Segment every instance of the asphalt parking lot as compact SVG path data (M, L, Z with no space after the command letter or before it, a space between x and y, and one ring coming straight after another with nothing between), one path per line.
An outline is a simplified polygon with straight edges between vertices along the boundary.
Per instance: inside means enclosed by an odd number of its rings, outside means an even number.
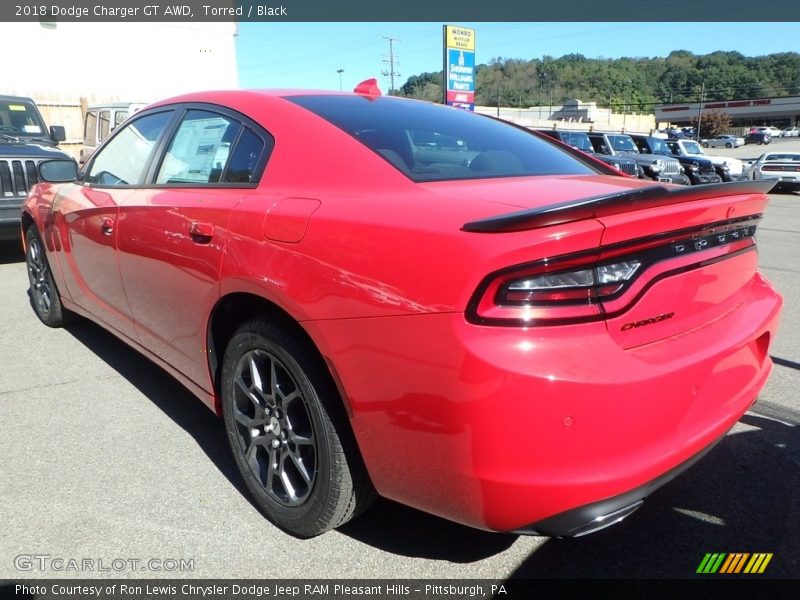
M473 530L385 501L342 529L305 542L288 536L268 523L248 500L217 418L171 377L95 325L83 321L59 331L41 326L29 305L23 256L14 243L0 246L0 579L99 576L92 572L44 570L17 557L36 555L111 563L116 559L193 560L192 568L182 571L115 569L111 574L118 577L309 578L487 578L536 577L564 578L691 577L706 552L773 552L766 576L800 578L800 398L800 194L774 195L758 233L762 269L786 298L782 326L772 348L775 370L758 404L713 451L689 471L652 496L641 509L622 524L584 538L566 540L494 534Z

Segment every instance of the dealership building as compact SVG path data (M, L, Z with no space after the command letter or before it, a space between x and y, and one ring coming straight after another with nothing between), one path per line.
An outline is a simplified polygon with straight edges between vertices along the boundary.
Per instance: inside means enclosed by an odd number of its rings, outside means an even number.
M756 125L776 126L781 128L800 124L800 96L786 96L780 97L703 102L691 103L671 104L656 106L654 111L656 122L662 124L688 125L691 119L696 119L698 115L707 111L722 112L729 114L732 119L732 127L744 127Z

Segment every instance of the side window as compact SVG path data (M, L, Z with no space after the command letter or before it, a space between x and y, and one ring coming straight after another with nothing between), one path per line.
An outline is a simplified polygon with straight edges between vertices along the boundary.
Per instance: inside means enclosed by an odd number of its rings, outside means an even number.
M108 136L111 130L110 123L110 111L101 111L99 114L99 141L101 142L105 140Z
M261 139L248 129L245 129L239 139L231 156L223 181L231 183L252 183L259 158L262 153L264 145Z
M93 111L88 111L85 118L84 139L84 144L94 146L96 143L97 117L96 113Z
M118 126L126 119L128 115L128 111L115 111L114 122L112 130Z
M144 177L147 166L159 136L173 115L173 111L164 111L139 118L124 126L101 152L96 154L85 179L86 182L107 186L132 185L140 183Z
M156 180L156 184L204 184L220 182L230 155L231 145L235 141L241 127L239 123L217 113L200 110L189 110L185 115L172 140L160 166Z

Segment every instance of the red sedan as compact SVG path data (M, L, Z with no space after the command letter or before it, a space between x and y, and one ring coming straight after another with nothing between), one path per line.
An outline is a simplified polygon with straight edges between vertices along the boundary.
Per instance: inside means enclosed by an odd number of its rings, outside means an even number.
M197 93L157 103L129 118L78 173L70 161L44 161L23 210L22 220L33 305L43 323L59 327L76 314L93 320L159 364L223 418L232 450L247 486L267 517L296 536L312 536L340 525L368 506L375 493L461 523L489 530L575 536L615 523L638 507L644 497L694 462L730 429L755 400L771 369L769 351L783 301L758 271L754 235L771 182L747 182L684 188L631 179L590 158L510 124L451 108L381 95L368 84L351 93L245 91Z

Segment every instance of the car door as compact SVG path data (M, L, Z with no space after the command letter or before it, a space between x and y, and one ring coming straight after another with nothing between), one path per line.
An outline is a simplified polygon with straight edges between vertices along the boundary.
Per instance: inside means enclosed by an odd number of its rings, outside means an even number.
M119 257L122 277L141 343L178 371L209 392L211 387L206 358L206 321L219 296L219 274L228 231L228 223L234 207L254 188L272 138L238 115L204 106L186 106L160 160L151 169L149 186L130 195L121 203L119 226Z
M76 184L65 187L54 200L51 220L59 267L63 274L68 292L74 302L117 331L134 339L135 330L130 309L121 283L117 253L118 235L117 230L119 206L144 179L155 152L156 144L175 112L170 110L158 112L137 120L119 131L106 145L95 154Z

